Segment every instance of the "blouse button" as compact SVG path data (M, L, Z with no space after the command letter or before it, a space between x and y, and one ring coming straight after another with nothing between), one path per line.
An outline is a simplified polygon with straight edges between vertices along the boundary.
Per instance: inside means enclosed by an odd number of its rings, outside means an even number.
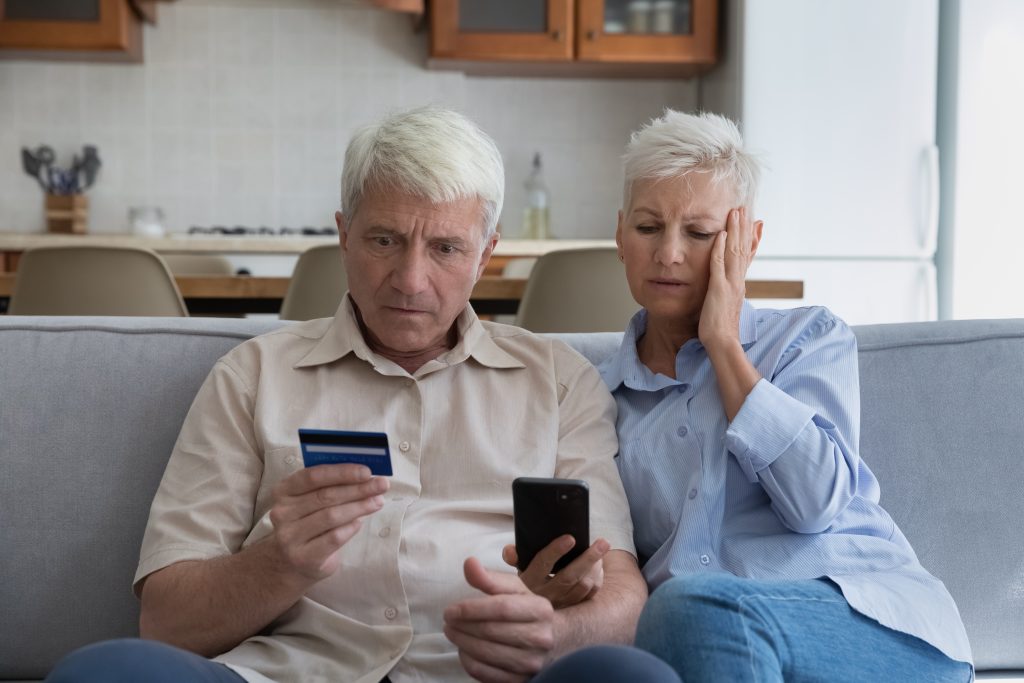
M692 500L696 497L698 492L696 488L691 488L688 493L688 498Z
M700 557L700 562L704 565L708 565L710 562L710 557L706 554L702 554Z
M685 426L680 426L677 431L677 433L679 437L684 437L686 436L688 432L688 428L684 425Z

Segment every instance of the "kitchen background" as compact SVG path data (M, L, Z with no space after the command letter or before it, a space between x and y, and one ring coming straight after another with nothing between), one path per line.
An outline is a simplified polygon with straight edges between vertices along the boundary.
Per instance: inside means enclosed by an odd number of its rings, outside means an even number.
M89 232L128 232L127 206L156 205L164 210L168 231L184 231L190 226L330 226L339 201L339 176L344 149L353 129L390 111L432 102L453 107L469 115L496 140L506 162L507 196L501 221L507 237L518 234L525 200L523 186L535 151L541 153L551 198L551 224L557 237L612 237L620 198L619 157L631 131L667 107L689 110L698 106L696 80L546 79L468 77L459 72L426 70L427 32L414 33L410 16L374 8L364 0L180 0L160 5L158 25L145 27L144 63L127 65L0 61L0 160L0 231L44 231L38 187L16 164L21 146L52 145L65 166L84 143L97 144L105 166L90 194Z
M127 233L129 206L160 206L169 231L182 232L193 226L328 226L338 203L338 178L344 145L354 128L388 111L431 102L459 108L495 137L506 160L507 192L502 224L506 239L518 236L525 199L523 187L534 152L541 152L551 197L551 227L558 238L610 238L620 197L619 156L630 132L668 106L689 111L702 107L737 117L754 148L764 150L770 173L765 184L766 237L753 277L803 280L806 303L827 304L853 323L950 318L1022 316L1024 231L1016 198L1024 179L1024 2L1012 0L723 0L721 62L700 79L500 78L426 69L427 32L414 32L408 15L373 8L367 0L179 0L160 4L158 26L145 28L144 63L119 65L81 62L0 61L0 161L0 232L42 232L45 228L40 190L18 165L19 148L51 144L65 167L85 143L98 145L104 166L90 195L89 230L93 233ZM271 273L289 272L290 260Z

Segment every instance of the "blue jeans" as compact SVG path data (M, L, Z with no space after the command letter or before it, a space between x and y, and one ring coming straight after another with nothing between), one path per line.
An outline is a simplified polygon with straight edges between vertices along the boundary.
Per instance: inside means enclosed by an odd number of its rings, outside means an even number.
M187 651L156 641L136 639L121 639L100 642L80 648L62 659L47 676L44 683L163 683L244 683L244 679L226 666Z
M243 679L226 666L178 648L160 642L136 639L121 639L97 643L78 649L61 660L43 683L244 683ZM615 682L633 680L649 683L679 683L678 677L668 665L647 653L628 647L599 646L563 657L547 667L533 679L533 683Z
M970 682L971 665L951 659L923 640L888 628L850 608L837 585L827 580L765 581L739 578L729 574L681 576L666 582L652 593L639 621L636 645L670 663L685 683L736 681L807 683L862 683L866 681L914 681L918 683Z

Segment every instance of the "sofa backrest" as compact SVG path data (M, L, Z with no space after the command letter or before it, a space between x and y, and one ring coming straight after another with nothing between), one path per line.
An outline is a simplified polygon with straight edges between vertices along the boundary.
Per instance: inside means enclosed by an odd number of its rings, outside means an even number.
M243 340L281 325L277 322L194 318L24 318L0 316L0 680L42 678L62 655L79 646L102 639L137 634L138 604L130 589L149 506L182 421L196 391L216 359ZM855 328L860 344L862 411L862 455L881 480L884 504L913 544L924 565L945 582L960 606L980 669L1024 669L1024 499L1018 493L1024 436L1024 320L885 325ZM615 351L621 336L610 334L559 335L596 363Z

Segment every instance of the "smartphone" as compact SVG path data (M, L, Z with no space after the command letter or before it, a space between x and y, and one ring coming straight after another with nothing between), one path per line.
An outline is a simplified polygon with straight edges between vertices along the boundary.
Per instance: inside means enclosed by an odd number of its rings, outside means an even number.
M589 548L589 492L587 484L583 480L520 477L512 481L515 539L519 571L525 570L538 552L562 535L569 534L575 538L575 544L571 550L556 562L551 572L556 573Z

